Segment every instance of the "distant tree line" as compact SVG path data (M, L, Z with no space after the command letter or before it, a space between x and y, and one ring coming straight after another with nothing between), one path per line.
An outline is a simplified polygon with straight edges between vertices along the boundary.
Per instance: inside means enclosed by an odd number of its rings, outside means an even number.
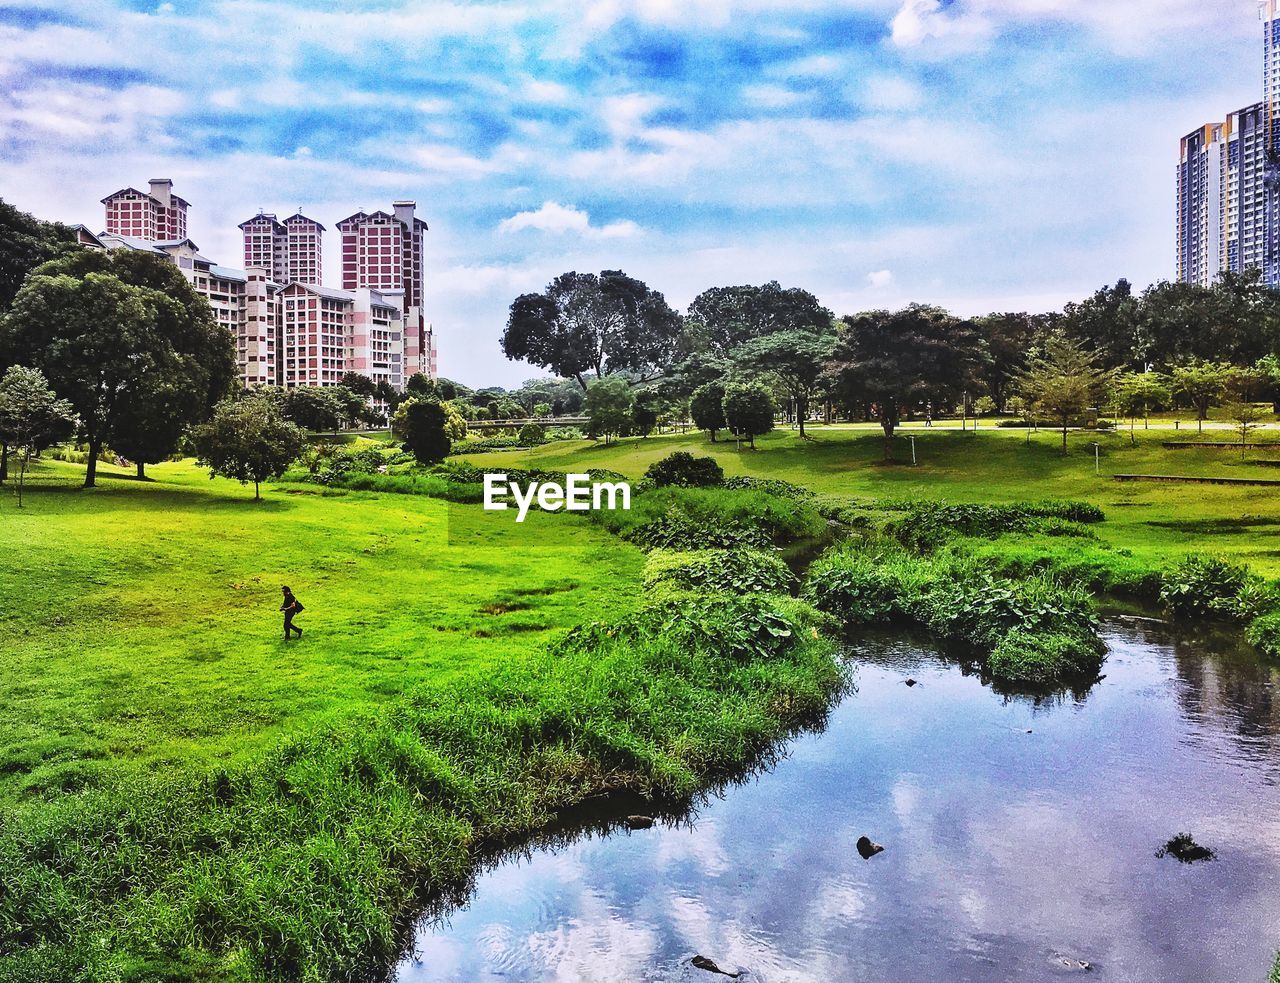
M659 292L617 270L594 274L565 273L538 294L521 295L512 302L501 345L508 358L527 360L561 376L583 390L595 434L647 433L651 423L690 418L715 441L721 430L746 441L762 431L761 416L793 423L803 438L807 422L840 418L879 422L890 454L891 439L902 419L980 412L1013 413L1067 429L1095 408L1133 419L1157 409L1185 407L1203 422L1212 406L1224 406L1238 428L1261 399L1280 404L1280 294L1264 286L1257 271L1223 274L1212 287L1162 281L1137 294L1125 279L1053 314L997 313L967 319L925 304L836 316L807 291L771 283L710 288L697 296L682 315L674 311ZM751 388L754 412L743 416L743 385ZM608 381L609 391L592 400L592 390Z

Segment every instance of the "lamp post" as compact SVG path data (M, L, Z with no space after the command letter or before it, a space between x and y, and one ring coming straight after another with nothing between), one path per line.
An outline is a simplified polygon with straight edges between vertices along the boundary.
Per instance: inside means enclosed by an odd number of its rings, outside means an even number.
M1095 474L1100 476L1100 444L1096 442L1092 442L1095 449Z
M917 465L915 437L915 435L909 435L909 439L911 444L912 462L913 466Z

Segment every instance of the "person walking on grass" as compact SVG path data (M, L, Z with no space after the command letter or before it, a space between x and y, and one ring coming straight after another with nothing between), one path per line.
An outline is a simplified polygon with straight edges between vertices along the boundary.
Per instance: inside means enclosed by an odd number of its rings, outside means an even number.
M288 586L282 586L283 602L280 609L284 614L284 639L286 643L291 637L291 632L296 632L300 639L303 633L301 628L294 626L292 622L295 615L300 613L304 610L304 606L296 598Z

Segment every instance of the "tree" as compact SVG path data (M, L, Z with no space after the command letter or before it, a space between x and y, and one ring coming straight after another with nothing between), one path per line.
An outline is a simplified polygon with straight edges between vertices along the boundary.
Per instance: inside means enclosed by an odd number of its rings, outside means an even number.
M727 428L739 443L745 436L753 449L755 436L769 433L773 428L776 409L771 396L767 388L758 382L735 382L726 386L722 403L723 413Z
M1043 351L1030 357L1026 368L1018 377L1017 384L1022 396L1036 406L1040 411L1060 424L1062 432L1062 453L1067 454L1067 436L1070 423L1081 416L1089 406L1100 402L1113 376L1113 372L1098 367L1096 356L1085 350L1078 342L1057 335L1046 341Z
M0 441L17 453L19 462L19 478L17 488L18 507L22 508L25 478L31 459L48 446L74 433L75 415L70 402L58 398L40 371L22 366L11 366L0 381Z
M260 483L279 476L302 455L307 445L306 433L297 425L286 420L274 401L261 395L251 394L239 400L227 399L217 406L210 421L195 428L192 434L199 465L209 468L211 478L220 476L238 480L242 485L253 481L256 500L260 499Z
M884 436L884 459L892 461L892 439L904 410L929 400L938 405L953 405L976 376L985 354L982 341L970 324L939 308L912 304L898 312L874 311L843 318L844 329L838 340L826 372L836 392L847 407L860 402L875 406Z
M634 431L640 434L642 438L646 438L651 434L659 419L659 413L660 399L658 394L652 390L646 390L636 394L632 415L632 426Z
M805 438L805 421L809 412L811 400L817 390L827 362L835 346L834 332L828 327L824 333L795 329L780 330L745 342L735 351L734 358L741 368L760 373L769 373L777 379L794 404L801 439Z
M30 273L0 328L0 360L39 367L56 391L72 403L90 448L84 487L95 485L97 457L106 443L142 462L161 460L173 451L186 427L207 418L214 404L230 390L236 371L234 339L214 319L208 304L172 264L159 257L139 252L76 250Z
M604 436L607 445L612 436L622 433L631 421L634 396L626 380L618 376L607 376L593 381L586 388L585 410L590 422L590 432L593 437Z
M1249 434L1258 428L1259 422L1266 415L1266 411L1255 404L1239 400L1232 400L1225 405L1226 417L1233 422L1235 431L1240 435L1242 457L1247 446Z
M1131 424L1131 443L1136 444L1134 433L1134 421L1137 415L1143 415L1145 422L1151 407L1166 405L1171 397L1168 386L1159 374L1152 372L1132 372L1122 374L1116 378L1113 389L1113 396L1120 411L1129 417Z
M43 222L0 199L0 314L4 313L10 306L28 273L43 264L78 247L74 230L61 224Z
M686 332L699 339L711 355L727 356L743 343L780 332L799 331L821 336L830 334L833 328L833 315L820 304L814 295L800 288L782 288L776 280L760 286L735 286L711 288L698 295L688 307L690 325Z
M301 386L283 391L281 402L282 413L286 419L311 432L323 432L337 430L346 414L346 407L336 388L313 386Z
M417 397L428 400L437 400L439 396L437 384L426 375L419 372L409 376L404 385L404 393L406 397Z
M1227 362L1213 362L1193 357L1172 365L1169 373L1170 387L1173 393L1184 396L1197 411L1198 432L1203 433L1203 424L1210 408L1221 400L1225 393L1234 368Z
M1083 347L1095 353L1100 364L1106 368L1123 368L1142 364L1138 352L1138 343L1141 306L1139 299L1133 295L1131 284L1127 279L1119 279L1114 286L1104 286L1083 302L1067 304L1064 310L1063 332Z
M999 410L1010 404L1009 383L1025 365L1026 355L1042 332L1044 319L1023 313L1003 313L984 316L973 321L972 326L984 343L987 356L978 366L978 371L987 390Z
M373 399L377 393L377 385L370 377L358 372L348 371L343 374L340 380L340 385L354 393L367 399Z
M420 398L411 398L400 405L392 422L392 430L403 442L403 449L413 454L419 464L433 464L442 461L449 454L452 444L447 432L450 421L446 407L437 401Z
M693 392L690 402L690 415L695 426L709 434L711 442L716 442L717 431L726 427L723 406L725 387L721 382L709 382L699 387Z
M511 303L507 326L500 344L509 360L523 359L586 385L586 373L593 373L597 379L616 372L631 372L638 382L648 381L667 369L675 359L681 334L681 321L659 292L620 271L604 271L599 275L570 272L557 277L542 294L524 294Z

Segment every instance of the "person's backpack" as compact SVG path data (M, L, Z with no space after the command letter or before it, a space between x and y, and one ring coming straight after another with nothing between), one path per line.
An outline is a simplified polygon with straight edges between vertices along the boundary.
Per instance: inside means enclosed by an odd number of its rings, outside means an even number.
M294 613L300 613L305 609L303 604L295 597L294 600Z

